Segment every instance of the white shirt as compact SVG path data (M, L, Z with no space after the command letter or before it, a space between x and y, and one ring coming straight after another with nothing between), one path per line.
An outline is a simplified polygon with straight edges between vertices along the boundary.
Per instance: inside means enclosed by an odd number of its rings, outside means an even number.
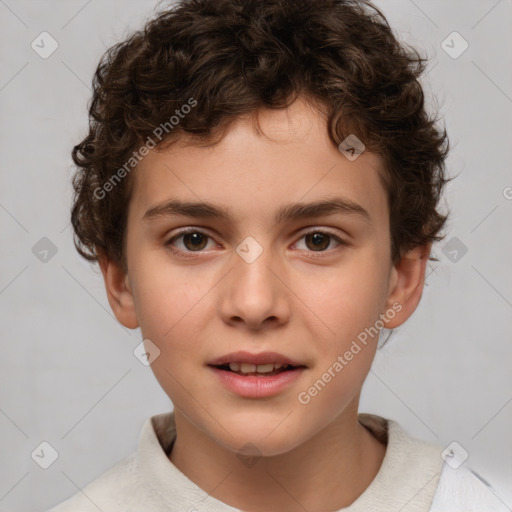
M386 452L379 472L363 494L349 506L340 510L350 512L511 512L508 508L499 500L489 486L463 465L453 470L441 457L442 447L409 436L396 422L375 415L359 414L359 420L373 435L387 444ZM48 512L175 512L238 512L238 510L214 498L186 477L168 458L176 434L174 416L172 412L157 415L147 419L140 434L137 451L119 462L80 491Z

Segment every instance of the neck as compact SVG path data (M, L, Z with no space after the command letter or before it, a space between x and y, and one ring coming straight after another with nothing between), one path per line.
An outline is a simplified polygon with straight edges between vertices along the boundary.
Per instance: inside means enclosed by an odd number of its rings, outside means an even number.
M386 449L365 427L358 422L357 407L357 403L350 410L346 410L324 429L299 446L285 453L274 456L261 457L252 465L243 466L235 453L212 439L192 424L179 410L175 409L175 416L177 436L169 457L172 463L192 481L215 498L235 508L256 512L272 510L286 510L292 512L308 510L337 510L350 505L365 491L379 471Z

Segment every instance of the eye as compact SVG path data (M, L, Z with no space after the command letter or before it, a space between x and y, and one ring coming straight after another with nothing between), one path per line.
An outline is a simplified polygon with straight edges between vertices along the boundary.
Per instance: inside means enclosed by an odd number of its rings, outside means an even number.
M310 250L313 252L326 252L326 250L331 244L333 240L339 245L348 245L348 243L342 240L338 237L331 233L319 230L315 230L304 234L299 240L305 239L306 250Z
M199 252L203 250L207 245L207 240L210 239L213 241L210 236L203 232L199 230L195 229L187 229L189 230L184 230L178 233L166 242L166 246L174 246L174 242L179 239L182 239L182 243L185 248L178 248L176 252ZM216 245L214 242L214 246Z
M171 247L174 252L187 256L195 257L194 253L199 253L206 249L208 244L208 240L210 239L214 247L218 246L209 235L197 229L191 228L180 231L167 241L165 245ZM329 252L325 250L330 246L333 240L338 246L345 245L350 245L332 233L319 230L315 230L304 234L300 237L299 241L304 239L306 244L306 250L312 252ZM176 247L175 242L181 239L182 247Z

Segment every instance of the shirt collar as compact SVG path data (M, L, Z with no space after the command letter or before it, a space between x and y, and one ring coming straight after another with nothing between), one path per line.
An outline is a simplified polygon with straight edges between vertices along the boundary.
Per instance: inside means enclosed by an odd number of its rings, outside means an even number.
M433 499L443 464L439 448L435 445L410 437L396 422L375 415L360 413L359 420L375 437L387 445L386 453L379 472L369 486L357 500L342 510L346 512L395 512L399 509L403 512L428 512ZM177 433L173 411L153 416L146 421L140 434L137 455L137 460L141 474L152 491L162 502L172 510L190 510L196 512L234 512L238 510L214 498L186 477L168 458Z

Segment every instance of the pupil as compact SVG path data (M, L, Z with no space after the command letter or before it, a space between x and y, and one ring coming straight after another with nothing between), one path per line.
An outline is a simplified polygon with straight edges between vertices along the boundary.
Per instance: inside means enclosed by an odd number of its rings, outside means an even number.
M321 233L314 233L312 234L306 235L306 241L311 240L312 240L314 245L313 248L320 249L324 249L328 247L329 243L329 236ZM322 238L324 242L324 243L320 245L317 245L318 242L322 243Z
M203 236L201 233L188 233L184 235L184 243L187 248L197 249L201 249L204 248L205 244L205 240L202 240L203 244L199 246L194 244L198 243L197 242L201 243L201 240ZM188 247L187 241L193 241L192 243L192 247Z

